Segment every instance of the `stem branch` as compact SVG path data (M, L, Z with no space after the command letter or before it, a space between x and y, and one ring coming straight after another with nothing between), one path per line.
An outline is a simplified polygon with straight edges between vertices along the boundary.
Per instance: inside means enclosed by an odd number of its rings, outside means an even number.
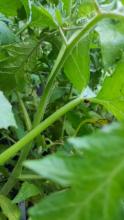
M0 156L0 165L4 165L6 161L15 156L17 152L23 148L24 146L28 144L42 132L51 125L62 116L67 112L75 107L80 103L82 102L82 97L79 97L75 99L62 107L46 119L35 128L27 134L21 139L16 143L10 147L10 148L3 152Z
M25 122L25 124L28 132L29 131L32 129L32 126L30 118L26 108L22 99L19 93L20 92L16 92L20 106L20 107L22 111Z
M101 13L100 7L99 6L97 0L93 0L95 7L96 10L98 14Z
M54 83L56 76L63 66L65 62L72 50L80 40L83 37L91 31L97 23L106 18L112 18L122 20L124 20L124 16L122 14L112 13L100 13L92 19L85 27L81 30L76 31L68 41L67 45L63 45L57 58L50 75L49 76L46 87L41 98L38 109L34 118L34 124L33 122L34 127L39 124L42 119L43 119L44 113L50 98L52 91Z
M49 100L52 90L54 87L54 81L56 77L56 76L63 66L65 62L75 45L79 42L81 38L85 36L93 29L96 24L102 20L107 18L111 18L120 20L124 20L124 16L122 14L110 13L105 13L101 12L103 13L98 13L98 15L91 20L84 28L75 32L69 40L67 46L63 45L61 49L57 59L54 65L50 75L48 79L46 87L40 101L37 113L36 113L33 124L33 127L38 126L35 128L19 141L7 150L0 155L0 164L3 165L6 161L12 157L21 149L25 146L20 156L20 158L12 174L13 178L9 178L2 191L6 194L7 194L17 181L17 178L22 168L22 163L26 158L32 146L31 144L30 144L26 146L26 144L33 140L33 139L49 126L63 115L68 111L74 107L79 103L81 102L81 98L79 98L71 102L60 109L52 115L46 119L43 123L39 124L44 115L45 110Z

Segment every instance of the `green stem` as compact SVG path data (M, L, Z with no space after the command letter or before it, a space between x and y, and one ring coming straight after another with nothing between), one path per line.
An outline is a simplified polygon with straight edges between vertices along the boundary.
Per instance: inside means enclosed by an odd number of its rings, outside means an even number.
M66 114L65 114L63 118L63 121L61 135L61 139L63 139L64 135L65 128ZM72 88L72 84L71 84L69 93L67 97L67 101L68 100L71 98L72 90L73 86Z
M27 22L16 34L16 36L18 36L24 32L28 27L30 24L30 22Z
M80 103L82 102L82 97L78 97L64 106L62 107L46 119L35 128L26 135L15 144L10 147L10 148L3 152L0 156L0 165L4 165L6 161L15 156L17 152L23 148L24 146L28 144L42 132L48 127L51 125L62 116L67 112L75 107Z
M74 134L74 137L78 135L78 133L83 125L87 123L91 123L92 124L96 122L97 121L99 120L97 119L86 119L82 121L81 122L78 126Z
M67 40L64 34L62 29L61 28L60 26L59 29L59 30L63 41L66 46L67 46Z
M62 30L65 31L73 31L80 30L84 27L82 26L71 26L73 27L69 26L71 27L62 27Z
M30 145L25 146L23 150L22 149L21 154L16 165L13 170L7 181L2 188L0 192L4 195L8 195L8 194L15 185L17 182L22 170L22 164L24 160L26 160L28 154L32 146L32 143L28 144Z
M1 193L5 195L7 195L9 192L13 187L16 183L17 182L17 178L20 174L22 170L22 164L25 159L26 159L29 152L32 146L32 144L29 145L24 147L24 149L22 151L17 163L12 172L7 181L4 185L2 189L1 188ZM33 128L32 127L31 121L26 108L23 101L20 96L19 92L16 92L20 106L20 107L22 111L25 123L25 124L28 132L29 131Z
M40 122L44 115L44 113L46 109L47 104L50 98L52 91L54 88L54 81L57 74L60 70L64 64L64 60L66 56L67 50L66 51L67 46L64 44L62 47L62 48L59 54L54 66L50 75L48 79L47 84L40 101L38 109L34 118L34 120L33 127L37 126Z
M93 0L95 8L97 12L97 13L101 13L101 11L98 3L97 0Z
M17 178L18 178L22 170L22 164L24 160L25 160L27 156L26 152L28 152L29 148L29 146L30 146L31 149L31 147L29 144L28 146L25 146L25 147L21 153L21 154L17 163L15 167L12 172L12 173L9 177L7 181L4 185L0 192L1 193L4 195L8 195L8 194L13 187L16 183L17 182Z
M71 12L72 8L73 0L70 0L69 2L68 13L67 11L69 18L71 16Z
M54 83L56 76L63 66L66 60L74 47L80 40L83 37L91 31L98 22L106 18L112 18L122 20L124 20L124 16L120 14L112 13L100 13L92 19L82 30L79 30L75 33L72 36L69 40L66 47L66 45L63 45L61 49L57 59L55 63L51 73L48 79L46 87L40 101L38 109L34 118L34 127L39 124L42 119L44 115L45 110L49 101L49 99L51 95Z
M16 92L20 106L20 107L22 111L25 122L25 124L28 132L29 131L32 129L32 126L30 118L26 108L22 99L19 93L20 92Z
M78 30L71 38L68 42L68 46L63 45L63 46L56 61L52 71L48 79L47 85L40 102L38 110L35 116L34 122L33 124L34 128L40 121L43 118L46 107L50 97L51 92L52 92L54 81L58 72L60 71L70 53L74 46L78 43L80 39L86 35L98 22L105 18L112 18L122 20L124 20L124 16L120 14L110 13L102 13L100 14L99 14L95 17L85 26L83 30ZM11 147L6 151L0 155L0 164L4 164L7 160L16 154L16 152L22 148L34 138L36 134L38 134L46 128L45 125L49 126L49 123L47 125L47 118L46 120L35 129L34 129L28 134L18 142ZM16 178L21 171L21 165L24 160L25 160L32 146L28 145L29 146L25 147L16 166L14 170L13 177ZM5 193L6 192L10 190L14 184L13 178L10 179L8 179L8 180L5 187L3 187ZM52 116L48 117L48 123L49 121L50 120ZM53 116L55 115L57 113L54 113ZM33 133L34 136L32 136L32 131ZM59 111L60 110L56 111L59 112Z
M87 34L94 28L96 24L104 19L113 19L120 20L124 21L124 16L122 14L118 13L114 13L108 12L110 13L101 12L103 13L100 13L93 18L82 30L79 30L73 34L71 38L69 39L68 44L70 46L72 46L72 48L79 42L82 37L86 36L86 34ZM73 46L72 45L73 43Z

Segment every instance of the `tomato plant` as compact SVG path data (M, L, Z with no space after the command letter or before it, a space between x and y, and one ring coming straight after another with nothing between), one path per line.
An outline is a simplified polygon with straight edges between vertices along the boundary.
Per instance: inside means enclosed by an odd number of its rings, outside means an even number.
M123 195L124 180L123 176L124 166L124 123L124 74L124 0L55 0L5 0L0 2L0 127L0 209L0 219L19 220L17 219L46 220L87 220L117 220L122 220L124 216L124 200Z

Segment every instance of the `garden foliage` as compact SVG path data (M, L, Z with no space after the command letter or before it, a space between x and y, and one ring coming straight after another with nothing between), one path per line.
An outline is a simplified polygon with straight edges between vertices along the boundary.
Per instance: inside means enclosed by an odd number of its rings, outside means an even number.
M38 220L100 220L124 220L124 214L124 121L124 0L118 0L17 0L0 0L0 220L17 220L21 219Z

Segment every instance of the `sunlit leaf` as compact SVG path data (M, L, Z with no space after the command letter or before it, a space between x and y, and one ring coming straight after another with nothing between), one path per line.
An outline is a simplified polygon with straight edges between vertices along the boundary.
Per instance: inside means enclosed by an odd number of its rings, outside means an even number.
M12 112L12 107L8 100L6 98L0 90L0 128L2 128L6 129L10 126L12 126L16 127L16 124L13 113Z

